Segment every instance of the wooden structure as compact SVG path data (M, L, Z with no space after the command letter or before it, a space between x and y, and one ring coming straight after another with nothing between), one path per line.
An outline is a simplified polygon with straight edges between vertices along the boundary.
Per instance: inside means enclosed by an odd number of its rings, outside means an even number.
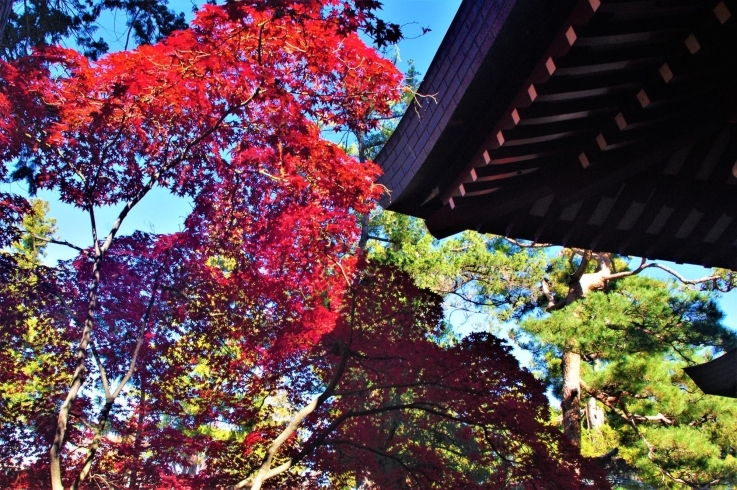
M382 204L389 209L424 218L432 234L440 238L467 229L573 247L737 269L737 0L464 0L418 92L429 96L407 112L377 160L385 172L382 183L391 191Z
M711 361L706 363L685 368L684 370L704 393L714 395L733 398L737 398L737 348Z

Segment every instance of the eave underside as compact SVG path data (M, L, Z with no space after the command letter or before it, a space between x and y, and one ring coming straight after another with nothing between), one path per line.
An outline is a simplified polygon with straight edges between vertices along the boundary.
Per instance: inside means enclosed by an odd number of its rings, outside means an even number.
M474 146L472 157L454 158L447 155L463 141L443 141L428 149L422 167L435 168L432 179L418 171L416 181L402 188L388 208L425 218L431 233L440 237L468 229L560 245L737 269L737 150L736 57L737 35L734 1L677 0L668 2L583 0L573 9L524 81L491 123L478 120L488 134L483 144Z

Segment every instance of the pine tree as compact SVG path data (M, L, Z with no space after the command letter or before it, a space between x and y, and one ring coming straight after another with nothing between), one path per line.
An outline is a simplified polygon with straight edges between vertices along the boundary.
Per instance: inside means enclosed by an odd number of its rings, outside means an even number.
M448 306L489 313L492 322L522 321L511 331L519 343L535 351L537 366L562 402L564 431L575 445L581 445L582 393L599 401L599 410L606 409L607 425L596 434L611 434L606 441L592 447L590 433L586 432L584 455L601 456L619 446L621 456L649 481L702 485L707 481L734 478L733 445L718 434L732 433L731 416L720 415L718 421L709 413L723 413L723 401L701 395L680 368L703 361L704 356L733 346L735 335L720 324L721 313L715 303L715 293L735 287L735 273L718 269L707 277L690 281L658 263L642 261L639 266L629 270L627 261L610 254L564 249L555 255L547 246L467 232L438 242L429 235L420 220L387 212L375 216L369 249L375 260L391 263L410 273L419 283L446 296ZM639 275L647 268L661 268L678 280L672 284ZM687 413L663 406L664 400L678 398L692 411ZM656 391L664 393L675 390L674 394L651 400L650 406L636 405ZM712 443L697 450L696 438L687 435L683 427ZM682 448L685 455L668 457L676 448ZM591 402L592 419L601 414ZM647 384L629 386L637 380L647 380ZM639 370L653 368L652 375ZM657 447L648 437L659 440Z

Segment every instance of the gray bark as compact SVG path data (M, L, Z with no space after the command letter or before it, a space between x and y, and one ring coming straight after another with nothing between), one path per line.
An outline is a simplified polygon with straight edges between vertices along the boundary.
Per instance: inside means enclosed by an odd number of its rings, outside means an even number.
M594 429L603 426L605 422L605 417L604 410L598 405L596 400L594 397L590 397L587 402L586 407L586 415L588 427L590 429Z

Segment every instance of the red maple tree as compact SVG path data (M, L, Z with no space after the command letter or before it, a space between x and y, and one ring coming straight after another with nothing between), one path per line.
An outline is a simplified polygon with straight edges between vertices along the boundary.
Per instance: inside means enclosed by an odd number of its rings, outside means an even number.
M321 128L367 131L398 97L401 75L355 35L361 26L384 32L371 13L377 1L335 2L235 2L226 7L204 6L189 30L178 32L158 44L107 56L94 64L74 51L52 46L11 64L0 62L0 108L9 115L0 122L0 176L26 180L33 189L49 189L85 214L91 229L89 245L43 236L34 238L76 248L78 256L53 268L23 265L8 253L1 256L3 310L0 319L5 385L12 390L0 413L0 484L11 487L79 488L91 482L131 488L235 486L257 488L265 481L344 481L357 475L382 485L427 487L496 481L542 481L544 472L558 475L547 486L575 488L580 482L575 465L566 461L564 444L544 424L540 389L492 338L472 338L453 348L442 348L434 339L441 311L437 300L379 273L376 289L353 289L358 215L368 212L380 190L373 183L379 169L371 163L360 163L320 136ZM130 211L157 186L189 199L194 205L181 233L118 235ZM21 196L3 193L0 238L4 246L19 237L21 218L31 209ZM118 218L109 230L101 230L94 211L105 205L120 207ZM465 468L451 450L425 441L447 436L461 442ZM387 331L401 306L405 319ZM483 477L473 477L469 467L486 468Z

